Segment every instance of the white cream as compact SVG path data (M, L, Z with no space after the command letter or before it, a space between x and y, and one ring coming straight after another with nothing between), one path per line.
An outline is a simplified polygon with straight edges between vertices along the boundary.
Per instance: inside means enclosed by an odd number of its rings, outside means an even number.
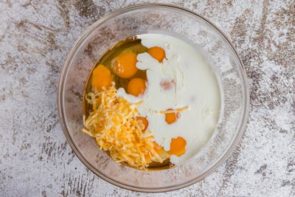
M133 103L140 100L144 102L139 106L139 111L143 116L147 116L149 123L149 128L158 143L163 146L167 150L169 150L171 139L180 136L186 140L187 144L185 154L179 157L172 156L171 163L178 164L195 155L204 144L208 141L214 130L218 120L220 108L220 94L218 84L214 74L209 66L195 48L189 44L178 38L163 34L145 34L137 36L142 40L142 44L147 47L159 46L165 50L166 54L166 58L161 64L147 53L139 54L137 58L137 68L147 71L147 87L144 94L138 98L127 94L123 89L119 89L118 94ZM174 124L167 124L165 121L165 115L160 112L169 109L183 108L184 107L188 108L181 113L179 118ZM172 88L166 89L161 86L162 81L169 81L173 83Z

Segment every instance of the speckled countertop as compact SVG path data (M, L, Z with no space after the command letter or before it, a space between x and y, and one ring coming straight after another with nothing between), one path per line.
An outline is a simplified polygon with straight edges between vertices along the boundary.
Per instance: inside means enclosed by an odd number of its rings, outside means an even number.
M0 0L0 196L139 196L269 196L295 196L295 4L294 0L258 0L254 1L234 0L222 0L221 2L212 0L170 1L162 1L166 3L171 3L188 8L206 17L222 29L234 44L244 64L248 76L251 89L251 109L247 129L240 145L232 156L211 175L204 180L187 188L172 192L157 194L147 194L132 192L113 186L97 177L83 166L71 150L65 139L58 120L56 105L57 80L65 58L73 43L86 27L105 14L117 9L138 2L134 0L79 0Z

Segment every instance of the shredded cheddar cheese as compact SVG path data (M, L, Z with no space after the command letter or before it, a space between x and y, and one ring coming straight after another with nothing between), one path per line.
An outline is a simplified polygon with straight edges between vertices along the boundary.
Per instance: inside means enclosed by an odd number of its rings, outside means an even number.
M129 165L141 169L145 169L152 162L159 162L161 163L169 157L168 153L156 143L154 138L148 130L145 131L145 126L141 120L137 118L140 115L137 109L138 104L131 104L123 98L117 96L117 91L114 85L99 91L88 93L86 100L93 107L87 119L84 116L84 125L83 132L95 138L97 143L102 150L107 151L114 160L118 162L125 162Z

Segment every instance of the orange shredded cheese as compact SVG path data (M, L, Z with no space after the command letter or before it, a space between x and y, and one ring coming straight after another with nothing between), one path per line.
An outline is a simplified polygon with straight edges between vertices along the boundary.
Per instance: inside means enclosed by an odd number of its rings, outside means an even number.
M84 117L84 127L82 131L95 138L97 143L102 150L107 151L114 160L118 162L125 162L129 165L141 169L145 169L152 162L159 162L161 163L169 157L169 154L165 151L159 152L159 145L156 143L154 138L149 130L143 131L143 124L137 117L140 115L137 109L138 104L131 104L123 98L117 96L117 91L113 83L112 86L96 92L88 93L86 100L92 107L92 111L86 119Z

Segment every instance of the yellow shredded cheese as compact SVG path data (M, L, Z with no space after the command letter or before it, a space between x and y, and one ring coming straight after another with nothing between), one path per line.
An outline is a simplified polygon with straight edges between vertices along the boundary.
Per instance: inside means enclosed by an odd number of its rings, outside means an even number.
M150 131L147 130L143 132L144 124L136 118L140 115L137 109L138 104L131 104L123 98L117 96L117 91L113 84L111 87L95 92L88 93L86 100L92 106L92 110L86 120L84 117L84 127L82 131L95 138L97 143L102 150L107 151L114 160L118 162L125 162L129 165L141 169L145 169L152 162L159 162L161 163L169 157L169 154L155 142L155 140Z

